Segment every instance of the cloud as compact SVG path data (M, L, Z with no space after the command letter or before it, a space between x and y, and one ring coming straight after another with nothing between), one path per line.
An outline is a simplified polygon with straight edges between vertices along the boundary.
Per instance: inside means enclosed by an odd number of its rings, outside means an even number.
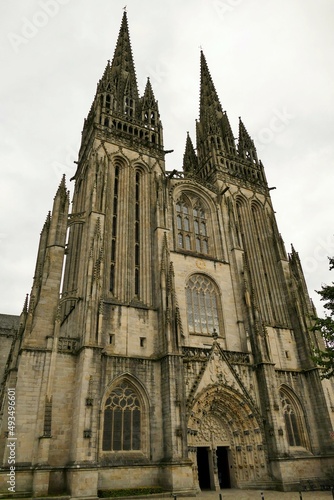
M318 300L312 289L332 280L324 254L332 249L329 243L320 254L317 248L333 234L333 137L334 69L332 64L334 41L333 23L334 9L332 0L324 0L320 6L310 0L271 2L264 0L198 0L172 1L159 4L151 0L128 0L127 5L132 44L139 86L142 94L147 75L151 77L154 92L159 104L166 148L175 150L167 159L167 169L180 168L188 129L194 140L195 126L199 105L199 46L203 47L221 103L228 113L235 135L239 115L259 147L269 184L278 187L272 194L280 231L288 247L292 241L306 264L315 259L318 265L307 276L313 298ZM0 94L2 117L0 144L1 166L0 256L2 260L0 287L0 310L4 313L19 313L26 293L30 291L40 231L63 173L72 176L76 153L79 147L81 130L107 60L112 58L124 5L122 1L90 0L26 0L18 10L16 1L7 3L0 16L2 56L4 72ZM25 39L20 45L11 34ZM277 114L288 117L279 120Z

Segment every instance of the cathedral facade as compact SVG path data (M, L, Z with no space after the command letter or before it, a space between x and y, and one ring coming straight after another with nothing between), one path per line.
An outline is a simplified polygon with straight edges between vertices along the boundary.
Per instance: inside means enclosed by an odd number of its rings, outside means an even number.
M201 51L200 115L196 125L196 149L187 135L182 171L166 171L162 127L158 105L149 79L142 97L138 92L126 14L124 13L112 63L108 62L84 125L77 165L72 210L64 177L60 184L41 234L32 291L25 304L12 343L6 342L7 355L2 367L1 406L0 476L2 491L8 491L8 478L15 476L15 491L41 495L66 493L73 497L97 497L98 491L135 487L160 487L167 491L195 494L201 489L238 488L298 489L306 479L324 485L334 470L333 416L334 398L332 382L322 380L311 358L312 349L321 339L309 330L315 312L308 293L297 251L287 254L277 227L265 173L254 144L243 122L239 121L239 139L236 145L226 112L222 108L204 56ZM15 429L8 430L15 395ZM9 464L15 447L15 471Z

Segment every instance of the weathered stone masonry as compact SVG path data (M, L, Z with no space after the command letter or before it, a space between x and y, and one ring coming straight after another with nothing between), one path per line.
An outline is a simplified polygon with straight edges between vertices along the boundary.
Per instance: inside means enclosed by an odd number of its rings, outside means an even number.
M0 482L2 491L7 492L8 455L7 440L8 387L16 390L16 491L39 496L66 493L76 498L97 496L98 490L131 487L160 486L166 490L191 494L203 488L257 488L298 489L302 480L312 480L316 486L327 484L334 468L333 417L334 401L333 382L322 380L309 355L321 339L309 329L314 314L297 251L287 254L277 227L264 168L249 133L240 118L238 143L221 105L203 52L201 52L200 114L196 127L196 149L188 133L182 169L166 170L162 125L157 102L149 78L143 96L139 96L125 11L112 62L108 62L83 127L71 212L65 177L62 179L41 233L33 285L20 317L0 316L0 363L1 387Z

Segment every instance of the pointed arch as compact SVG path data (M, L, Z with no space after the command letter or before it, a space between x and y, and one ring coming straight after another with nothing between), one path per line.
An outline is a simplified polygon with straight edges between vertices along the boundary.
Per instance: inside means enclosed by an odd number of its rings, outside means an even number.
M183 193L181 193L176 202L176 208L177 212L183 212L187 214L188 214L191 206L191 202L190 198Z
M105 107L108 109L112 108L111 107L111 96L108 92L108 94L106 94L105 101Z
M134 293L135 297L139 299L141 295L140 291L141 285L141 277L142 265L141 267L142 239L141 235L142 229L142 174L142 170L136 167L135 172L135 187L134 210L134 224L135 228L134 235Z
M246 206L248 202L248 200L243 194L239 192L236 196L235 199L236 206L239 208L239 207Z
M111 157L111 173L110 177L111 181L111 205L110 221L109 219L111 239L109 243L110 247L110 260L109 283L109 290L112 296L115 297L120 296L122 279L122 264L119 259L120 250L125 237L123 229L125 215L120 208L126 189L128 173L128 164L127 159L118 154Z
M116 260L116 253L117 231L118 224L119 198L119 187L120 167L119 162L115 162L114 178L113 197L112 207L111 222L111 256L110 263L110 281L109 286L110 292L115 293L115 282Z
M149 188L149 169L146 163L135 161L131 166L129 191L130 189L129 208L129 244L134 249L131 253L131 290L129 299L148 304L152 303L152 291L150 281L148 279L151 260L151 249L146 243L150 237L151 224L150 213L150 201L147 195Z
M184 250L194 252L205 255L212 254L212 244L210 241L210 231L209 227L210 213L209 207L200 196L193 194L189 194L189 196L182 192L176 201L175 206L176 228L177 234L176 243L178 248Z
M310 448L310 444L306 426L305 415L299 399L292 389L285 385L282 385L279 390L281 407L283 413L285 425L287 440L290 447L303 447L308 449Z
M220 383L204 388L193 401L189 412L188 427L189 431L188 444L190 455L196 470L196 451L198 446L204 446L215 450L220 446L228 447L230 452L230 464L234 470L234 480L236 485L255 480L261 480L266 473L268 464L265 441L264 431L260 416L247 398L232 387ZM244 467L247 462L248 466Z
M215 332L222 337L223 333L223 325L220 294L217 284L205 274L199 273L191 275L188 279L186 285L186 299L188 326L189 334L211 335Z
M117 153L109 155L114 165L119 165L120 168L125 168L131 165L127 157L118 151Z
M107 389L102 404L102 424L101 449L102 453L129 452L141 452L147 455L148 451L149 406L147 394L143 387L134 377L129 374L123 374L112 382Z
M189 199L185 196L181 195L177 201L175 206L176 210L176 225L178 234L177 237L177 241L178 247L189 250L191 250L191 233L190 222L191 204Z

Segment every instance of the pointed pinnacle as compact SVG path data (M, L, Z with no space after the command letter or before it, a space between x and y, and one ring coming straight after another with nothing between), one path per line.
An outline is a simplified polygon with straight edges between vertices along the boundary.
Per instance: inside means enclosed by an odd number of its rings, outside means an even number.
M48 211L48 213L45 220L41 233L42 235L42 232L50 226L51 218L51 211Z
M62 177L62 178L57 190L55 197L56 197L60 194L66 194L66 177L64 173Z
M155 98L154 93L153 91L151 82L149 77L147 77L146 87L145 88L144 95L144 99L152 99L155 103Z
M29 294L26 294L26 295L22 311L21 315L22 314L26 314L28 312L28 308Z
M192 141L190 136L189 131L187 131L186 144L185 148L185 152L192 151L190 152L194 151L194 149Z
M253 143L253 141L244 124L242 121L241 117L239 117L239 140L242 138Z
M101 84L101 82L111 79L109 78L111 67L111 63L110 59L108 59L107 64L105 68L104 72L101 79L100 80L97 85L98 89Z
M186 141L185 152L183 158L183 167L184 171L188 173L193 173L196 169L197 171L198 162L194 147L191 138L189 134L189 132L187 132L187 137Z
M150 78L148 75L146 85L146 89L144 90L148 89L152 94L153 92L152 87L150 79Z

